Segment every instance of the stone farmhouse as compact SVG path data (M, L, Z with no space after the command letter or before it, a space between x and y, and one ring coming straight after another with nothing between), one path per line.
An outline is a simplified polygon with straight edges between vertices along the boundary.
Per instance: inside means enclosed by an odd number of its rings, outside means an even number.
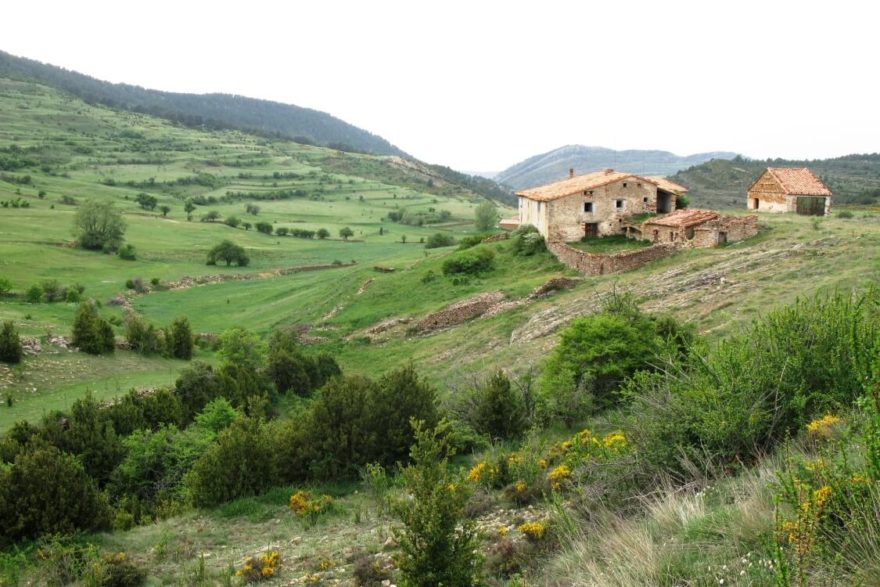
M608 169L576 177L571 169L567 180L518 192L518 217L502 220L499 227L510 230L525 224L533 225L544 237L548 248L561 262L587 275L595 275L632 270L650 261L671 255L683 247L712 247L754 236L757 232L757 216L726 216L710 210L675 209L677 201L688 189L661 177L649 177ZM652 247L607 254L592 253L566 244L571 242L612 235L623 235L629 238L652 242Z
M831 208L832 192L807 168L778 168L768 167L748 189L747 209L765 212L795 212L799 214L824 216L830 214Z
M576 177L571 169L568 179L554 183L518 192L519 219L503 221L502 227L512 228L520 224L530 224L536 227L548 242L571 242L587 236L603 236L623 233L624 218L645 213L668 213L674 211L677 197L688 190L663 178L638 176L634 174L608 169Z

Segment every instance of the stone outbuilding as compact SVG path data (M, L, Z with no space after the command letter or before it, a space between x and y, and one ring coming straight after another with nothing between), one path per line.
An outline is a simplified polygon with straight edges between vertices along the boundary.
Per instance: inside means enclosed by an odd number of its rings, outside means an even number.
M608 169L576 177L571 169L568 179L550 184L518 192L518 218L501 221L506 228L521 224L530 224L536 227L548 242L569 242L579 240L584 237L620 234L623 230L624 218L645 213L668 213L675 210L677 197L688 189L663 178L647 177Z
M764 212L795 212L799 214L824 216L830 214L832 194L828 187L807 168L778 168L768 167L748 189L747 209Z
M757 215L735 216L722 215L714 211L694 209L690 210L678 210L672 213L647 220L641 225L641 239L659 243L667 243L697 247L712 247L745 239L757 234Z

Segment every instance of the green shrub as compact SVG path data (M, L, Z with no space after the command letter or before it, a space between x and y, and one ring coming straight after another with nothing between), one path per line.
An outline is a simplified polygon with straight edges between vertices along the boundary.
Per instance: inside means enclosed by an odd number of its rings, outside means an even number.
M257 222L254 226L258 232L265 234L271 235L274 228L271 223L265 222Z
M25 300L29 303L40 303L43 298L43 291L41 285L34 284L26 291L25 296Z
M258 494L273 485L277 478L276 458L273 449L273 444L266 427L261 421L254 419L242 419L218 435L217 440L195 464L186 481L190 491L194 505L200 507L217 505L240 497Z
M476 431L495 439L508 439L520 436L524 432L527 425L524 402L521 394L514 390L508 377L502 371L497 371L494 375L484 381L477 387L475 397L476 401L472 417L472 423Z
M64 299L66 290L60 283L58 280L50 279L52 280L44 280L41 284L44 300L48 303L53 303Z
M290 231L290 229L286 227L279 227L275 230L275 234L278 236L282 236L283 237L288 235Z
M433 587L437 585L461 586L478 584L482 561L477 551L478 542L474 519L466 518L464 514L469 495L464 480L449 473L448 460L451 453L442 438L442 432L435 429L426 429L419 423L414 423L415 443L411 451L411 464L402 471L405 490L413 499L399 502L396 511L404 527L395 533L399 541L401 553L398 563L402 585L410 587Z
M476 275L491 270L494 264L494 254L489 248L478 248L457 252L443 262L442 269L444 275L455 275L459 274Z
M120 211L116 209L112 202L90 200L79 207L75 217L74 226L75 232L78 236L80 246L86 249L113 252L122 244L123 236L126 228L126 224Z
M676 203L675 205L676 209L685 209L689 207L690 201L689 197L685 194L679 194L676 198Z
M180 402L183 421L188 422L211 401L220 397L227 397L231 383L228 379L217 372L209 365L199 362L194 362L189 368L182 370L175 384L175 394Z
M453 236L445 233L435 233L427 238L425 245L426 249L445 247L455 245L455 240Z
M0 473L0 517L4 518L0 527L0 537L6 542L24 539L31 539L50 534L68 535L81 530L96 530L109 528L111 519L109 505L75 456L64 453L51 445L31 448L19 454L7 474Z
M87 576L88 580L98 587L139 587L146 582L147 571L136 565L123 551L115 554L108 554L92 565Z
M458 250L465 250L473 247L480 244L485 237L485 235L470 235L472 236L467 236L460 239L459 242Z
M859 397L864 382L871 380L871 364L878 351L880 328L876 307L877 291L855 296L839 294L799 301L791 306L770 312L766 317L753 323L743 334L731 337L697 356L666 363L662 373L641 374L629 384L625 394L633 400L628 433L645 459L644 469L680 470L682 456L696 460L710 458L722 462L743 461L763 453L819 415L843 409Z
M542 252L546 250L545 240L536 227L526 223L526 225L521 225L510 234L511 249L514 254L521 256L530 256Z
M0 277L0 296L4 296L10 294L12 290L12 284L9 279L4 277Z
M228 216L224 221L224 223L232 228L237 228L241 224L241 220L235 216Z
M476 207L475 212L475 225L478 231L487 231L495 228L499 215L496 207L491 201L485 201Z
M145 320L133 312L127 312L124 318L124 336L129 345L132 350L145 354L154 354L163 351L158 332L152 324L148 324Z
M72 344L84 352L92 354L112 353L115 349L115 339L111 324L99 316L95 304L91 301L85 301L80 304L75 317L73 329Z
M853 214L851 211L847 210L842 210L838 212L837 213L837 217L843 219L849 219L853 218Z
M136 260L136 250L134 246L130 243L126 243L118 249L117 254L120 259L134 261L132 260Z
M23 350L19 335L12 321L5 321L0 332L0 361L12 364L21 362L23 355Z

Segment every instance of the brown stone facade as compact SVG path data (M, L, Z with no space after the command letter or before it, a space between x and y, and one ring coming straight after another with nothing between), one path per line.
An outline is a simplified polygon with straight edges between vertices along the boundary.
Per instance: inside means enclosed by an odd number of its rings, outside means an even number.
M563 264L586 275L600 275L634 270L652 261L673 255L677 249L676 245L666 244L658 244L647 248L634 251L603 255L584 252L561 242L548 242L547 247Z
M712 247L729 242L733 242L746 239L756 235L758 231L757 216L752 215L748 216L723 216L716 220L708 222L703 225L695 227L693 239L690 244L695 247Z

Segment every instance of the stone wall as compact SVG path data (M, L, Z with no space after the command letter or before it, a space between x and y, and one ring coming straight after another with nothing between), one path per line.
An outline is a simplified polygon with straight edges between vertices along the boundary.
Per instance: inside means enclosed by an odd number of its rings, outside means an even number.
M598 275L622 272L634 270L654 260L663 258L672 255L678 249L674 245L664 244L659 244L643 249L606 255L589 253L579 250L564 243L550 242L546 246L563 264L586 275Z
M491 292L479 295L451 305L422 319L414 328L418 333L427 333L459 324L480 316L505 299L504 292Z

